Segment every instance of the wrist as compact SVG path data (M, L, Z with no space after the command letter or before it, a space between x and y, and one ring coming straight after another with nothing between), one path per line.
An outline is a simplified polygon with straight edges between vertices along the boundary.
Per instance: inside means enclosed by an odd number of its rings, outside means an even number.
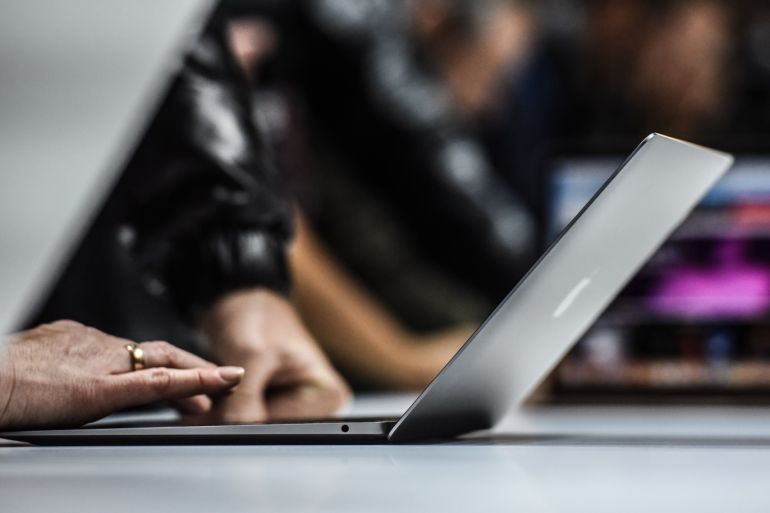
M7 347L0 349L0 429L6 429L11 426L12 422L10 408L15 386L15 367L11 358Z
M200 328L204 338L213 354L230 353L237 353L242 356L258 352L262 337L254 337L255 333L265 334L271 330L271 321L287 312L293 311L291 305L285 297L269 289L257 288L236 291L226 294L213 303L202 318Z

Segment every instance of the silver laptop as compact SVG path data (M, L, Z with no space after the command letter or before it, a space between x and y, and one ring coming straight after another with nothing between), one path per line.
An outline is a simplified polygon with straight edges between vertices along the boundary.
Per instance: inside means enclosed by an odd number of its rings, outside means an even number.
M338 419L304 422L208 426L161 425L92 427L77 429L29 431L0 434L1 437L43 444L75 444L224 443L402 441L448 438L493 427L513 405L520 403L540 383L633 276L733 163L732 156L656 134L647 137L574 219L513 290L399 419Z

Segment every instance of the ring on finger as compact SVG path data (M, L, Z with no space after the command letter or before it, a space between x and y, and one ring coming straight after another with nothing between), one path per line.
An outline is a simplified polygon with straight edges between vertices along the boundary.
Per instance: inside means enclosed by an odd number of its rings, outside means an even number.
M136 344L127 344L123 347L129 352L130 357L131 371L136 371L141 370L146 368L145 354L141 347Z

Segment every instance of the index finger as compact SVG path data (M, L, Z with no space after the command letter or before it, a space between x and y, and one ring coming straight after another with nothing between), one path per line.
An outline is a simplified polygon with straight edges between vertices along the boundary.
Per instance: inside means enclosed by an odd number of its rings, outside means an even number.
M211 419L217 422L231 424L261 422L268 420L268 412L266 398L266 390L271 378L275 372L278 364L273 358L263 357L244 363L247 371L237 390L223 398L219 404L212 411Z
M114 410L144 405L164 400L174 400L203 394L210 395L222 393L238 384L243 377L244 369L239 367L224 367L209 369L172 369L161 367L110 376L106 381L106 385L103 389L104 398Z

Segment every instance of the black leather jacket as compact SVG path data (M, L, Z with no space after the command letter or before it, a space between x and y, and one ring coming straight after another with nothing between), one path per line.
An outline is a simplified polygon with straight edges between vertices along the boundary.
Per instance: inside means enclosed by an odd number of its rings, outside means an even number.
M221 30L210 30L189 56L165 103L129 169L132 178L130 197L135 205L127 214L127 221L137 234L135 251L142 269L152 272L168 286L170 295L182 312L193 313L227 291L238 288L264 286L287 292L289 281L286 263L286 247L291 235L291 204L271 157L253 121L249 90L228 49Z
M536 222L521 197L508 186L494 170L466 120L457 111L444 85L431 68L431 59L425 56L409 25L408 2L394 0L230 0L231 15L257 14L271 21L278 33L278 49L273 63L260 70L264 82L274 81L278 87L286 86L299 96L307 115L314 144L326 153L335 153L335 167L348 169L357 181L384 200L414 234L415 239L432 261L497 296L507 293L531 262L536 243Z
M186 58L156 116L112 194L34 323L69 317L121 336L137 338L173 338L177 343L184 326L178 319L192 320L214 300L228 291L262 285L286 293L290 287L285 252L292 233L292 206L252 119L249 91L226 45L221 23L214 23Z

